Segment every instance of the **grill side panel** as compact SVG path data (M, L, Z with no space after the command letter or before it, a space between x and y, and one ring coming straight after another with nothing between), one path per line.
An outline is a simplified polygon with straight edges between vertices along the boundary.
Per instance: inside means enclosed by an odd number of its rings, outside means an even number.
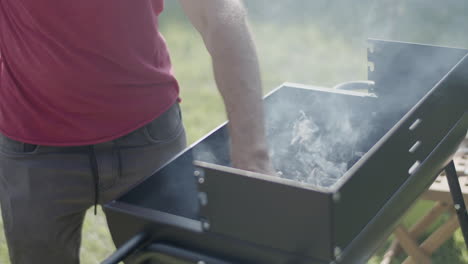
M452 67L448 68L449 63L445 62L439 67L431 67L427 73L429 78L421 81L420 86L414 84L408 85L404 80L410 78L404 74L413 71L404 64L405 52L412 52L419 45L402 43L386 43L376 42L374 46L374 53L369 57L383 64L375 64L375 71L370 75L376 81L375 90L378 96L380 110L379 114L383 130L388 129L384 126L393 126L390 130L348 173L348 179L340 189L342 200L335 209L336 244L342 248L346 248L373 219L385 204L413 174L414 175L442 140L451 133L452 129L463 116L467 110L468 100L468 79L466 75L468 68L468 60L462 58L466 52L458 49L440 48L421 45L422 51L406 56L407 64L418 67L421 72L427 63L439 63L427 59L427 55L432 47L439 56L446 50L453 63ZM443 167L437 166L431 166L426 175L426 180L421 179L422 186L397 195L404 197L416 197L425 190L427 179L432 180ZM389 45L394 47L389 49L391 55L395 56L393 60L386 54L378 58L378 52L384 53ZM439 84L435 79L445 68L448 73ZM388 219L388 227L398 219L399 215L394 215ZM438 160L444 160L454 153L444 153ZM407 94L404 89L415 89L416 91ZM426 87L431 83L438 84L431 89ZM412 57L420 54L422 59L417 62L418 57ZM450 70L461 58L462 60L457 66ZM393 88L389 85L385 81L389 81ZM424 74L418 73L419 78ZM406 208L411 205L407 203ZM455 60L458 55L459 60Z

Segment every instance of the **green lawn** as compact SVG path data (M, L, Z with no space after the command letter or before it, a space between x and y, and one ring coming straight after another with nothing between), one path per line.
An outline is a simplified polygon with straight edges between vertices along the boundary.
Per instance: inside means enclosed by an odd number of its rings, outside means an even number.
M327 86L331 86L343 81L361 79L366 79L366 52L364 42L359 45L352 45L344 39L334 38L329 34L325 34L313 25L307 24L287 23L279 25L268 23L256 22L252 25L258 47L262 70L262 77L264 81L265 92L277 86L286 81ZM189 141L193 142L221 123L225 118L222 102L213 82L210 60L197 34L184 23L175 22L174 18L167 17L160 23L169 45L176 74L180 82L182 90L182 106L184 119ZM114 250L108 231L102 211L95 216L89 211L87 215L83 232L83 245L81 253L82 264L94 264L102 260ZM434 263L468 263L468 256L463 247L463 241L459 230L455 236L444 245L434 256ZM420 203L405 217L405 222L411 223L428 208L428 203ZM8 264L7 250L2 228L0 228L0 264ZM380 262L382 251L369 262L374 264Z

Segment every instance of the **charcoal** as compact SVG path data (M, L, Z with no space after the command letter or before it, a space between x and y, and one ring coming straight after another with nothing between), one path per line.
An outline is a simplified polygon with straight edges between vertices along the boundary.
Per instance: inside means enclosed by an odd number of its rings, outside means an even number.
M321 124L303 111L299 111L298 118L293 122L289 132L285 131L276 135L271 154L275 168L280 171L279 176L305 184L322 187L330 187L339 180L354 163L361 158L364 153L355 151L353 147L356 143L359 135L353 131L349 118L345 114L337 121L330 120L326 123ZM343 135L350 135L344 138Z

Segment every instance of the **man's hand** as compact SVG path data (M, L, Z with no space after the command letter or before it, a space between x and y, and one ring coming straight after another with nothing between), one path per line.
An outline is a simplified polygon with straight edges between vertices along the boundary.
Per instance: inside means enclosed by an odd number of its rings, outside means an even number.
M231 137L231 157L234 167L257 172L273 175L274 173L268 153L268 148L265 137L265 123L263 110L262 93L259 66L256 52L246 20L246 12L240 0L179 0L187 16L194 26L200 32L208 51L211 55L216 83L224 101L229 121L229 129Z

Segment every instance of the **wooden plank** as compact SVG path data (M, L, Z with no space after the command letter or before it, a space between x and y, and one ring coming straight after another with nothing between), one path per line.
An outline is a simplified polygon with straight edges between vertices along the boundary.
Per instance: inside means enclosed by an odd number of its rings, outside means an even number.
M409 231L410 236L414 238L421 236L426 229L443 213L448 209L447 203L437 202L426 215L423 216L421 220L414 224ZM392 242L391 246L389 248L384 255L383 259L381 264L390 264L393 258L399 254L401 250L399 243L399 241L396 237Z
M432 262L428 254L421 248L419 246L415 241L410 235L406 229L401 225L399 225L394 232L395 235L398 239L401 246L407 253L413 259L418 263L430 264Z
M392 261L395 256L397 256L401 248L400 247L398 239L395 236L395 238L392 242L389 248L384 255L382 260L380 264L391 264Z
M431 253L433 252L441 246L445 241L449 239L458 228L459 226L458 218L456 214L453 214L449 220L443 225L439 228L424 241L421 246L424 250Z
M465 138L463 142L458 149L454 156L454 161L456 168L457 172L459 176L464 175L468 175L468 138Z
M432 254L436 250L446 241L450 238L457 229L459 225L457 215L453 214L449 220L443 225L431 234L421 245L421 249L425 252ZM412 264L427 263L425 262L421 262L412 256L409 256L402 264Z
M440 202L436 202L436 203L431 209L424 217L411 227L409 232L412 237L417 237L421 236L428 227L443 213L448 209L448 205L445 203Z
M447 203L453 203L446 177L444 176L439 176L436 180L430 187L428 190L421 195L421 199L426 200L437 201L441 201ZM459 176L459 180L465 203L468 203L468 176Z

